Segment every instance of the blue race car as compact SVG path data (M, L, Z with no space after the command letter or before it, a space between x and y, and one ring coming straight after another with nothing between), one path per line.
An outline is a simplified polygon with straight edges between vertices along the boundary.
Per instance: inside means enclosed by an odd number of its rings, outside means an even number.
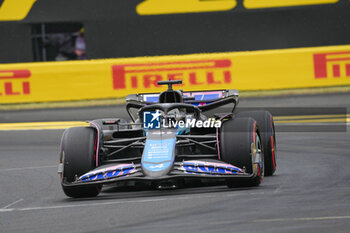
M199 91L185 92L178 90L173 90L173 85L182 83L181 80L158 81L158 85L168 85L168 89L161 93L127 95L126 109L132 120L127 120L119 118L107 119L99 119L91 121L89 127L73 127L64 131L61 141L59 172L64 193L68 196L77 198L97 196L100 192L103 184L132 181L133 184L147 183L159 188L174 188L190 179L214 179L225 181L229 187L257 186L261 183L264 176L273 174L276 169L276 145L274 124L272 116L268 111L246 111L236 113L235 109L238 103L238 90ZM228 110L222 106L232 105Z

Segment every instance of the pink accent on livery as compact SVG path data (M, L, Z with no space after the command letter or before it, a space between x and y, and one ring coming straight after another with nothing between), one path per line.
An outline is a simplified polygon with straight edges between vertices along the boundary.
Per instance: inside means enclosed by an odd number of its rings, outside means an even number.
M194 95L198 95L211 94L219 94L219 98L223 97L222 96L222 91L210 91L200 92L194 91L192 92L184 92L184 95L192 93L190 94Z
M222 98L223 94L222 91L216 91L202 92L198 92L194 91L192 92L184 92L184 96L188 97L189 96L203 95L201 96L205 97L203 96L213 94L217 94L219 95L218 98Z
M190 161L185 161L185 163L191 163L207 166L214 166L221 167L225 166L232 167L236 168L236 167L230 164L224 163L210 162L206 161L194 160L188 160Z
M143 99L143 101L147 101L147 98L150 97L159 97L159 94L144 94Z
M100 134L99 129L95 123L91 122L90 121L90 125L92 125L95 129L96 127L97 133L97 141L96 156L96 168L98 165L98 160L99 156L98 158L99 153L99 149L100 137L99 138Z
M216 137L217 147L218 159L221 160L220 148L219 141L219 130L220 129L216 128Z
M235 170L239 170L239 172L244 173L242 169L230 164L224 163L209 162L205 161L189 160L191 161L186 161L184 165L187 166L191 166L191 165L187 163L193 163L194 165L206 167L212 167L223 168ZM225 173L229 173L227 170Z
M255 136L256 128L256 122L254 122L253 131L253 142L257 141L256 140L256 137L255 139L256 135Z
M61 138L60 145L60 155L62 152L62 145L64 133Z
M216 137L217 145L218 159L221 160L220 148L219 141L219 128L216 128ZM220 118L220 122L221 121L225 118L231 115L229 114L227 115L226 115Z
M271 136L271 145L272 149L271 147L272 153L272 158L273 168L275 171L276 167L275 158L275 154L274 149L275 151L274 147L274 143L273 136Z
M120 170L122 168L126 167L133 166L133 164L119 164L117 165L116 165L108 167L95 170L92 171L83 175L84 176L88 176L95 175L101 173L107 173L112 171L116 172L116 170Z

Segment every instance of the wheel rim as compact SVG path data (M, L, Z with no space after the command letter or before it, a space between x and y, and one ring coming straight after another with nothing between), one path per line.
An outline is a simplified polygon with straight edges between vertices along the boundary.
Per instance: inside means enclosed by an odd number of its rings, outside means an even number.
M260 174L261 180L264 176L264 157L263 153L262 146L259 134L256 131L255 134L255 141L256 142L252 143L252 156L254 167L254 172L259 173L260 171Z

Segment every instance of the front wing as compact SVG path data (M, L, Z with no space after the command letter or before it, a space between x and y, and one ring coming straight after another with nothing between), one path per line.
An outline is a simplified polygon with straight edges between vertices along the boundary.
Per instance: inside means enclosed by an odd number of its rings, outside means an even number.
M141 164L132 164L134 163L127 164L107 165L99 167L79 177L78 176L74 182L69 182L63 181L62 186L74 186L91 185L102 184L117 183L123 181L142 181L146 182L153 181L163 181L180 179L184 178L213 179L226 179L224 180L233 179L240 181L249 180L256 177L257 173L249 174L243 170L232 165L220 162L196 161L185 161L181 162L175 162L172 170L167 175L154 177L150 176L145 176L142 171Z

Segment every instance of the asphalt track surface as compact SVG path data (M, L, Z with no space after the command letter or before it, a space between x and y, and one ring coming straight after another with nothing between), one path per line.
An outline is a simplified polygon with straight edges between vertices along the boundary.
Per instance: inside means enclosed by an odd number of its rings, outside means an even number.
M35 233L62 232L204 232L299 232L350 232L350 137L349 128L343 132L280 132L277 125L277 134L278 168L275 176L265 178L261 186L255 188L237 189L229 189L223 185L215 186L199 185L182 189L166 190L153 190L145 188L105 187L97 198L77 199L67 198L62 192L57 175L59 141L63 130L4 131L0 131L0 232L31 232ZM125 116L123 107L106 107L45 110L0 112L0 123L65 120L80 120L104 117ZM307 96L242 99L240 104L249 107L261 106L268 107L329 107L350 107L350 94L328 94ZM332 129L332 124L327 126Z

